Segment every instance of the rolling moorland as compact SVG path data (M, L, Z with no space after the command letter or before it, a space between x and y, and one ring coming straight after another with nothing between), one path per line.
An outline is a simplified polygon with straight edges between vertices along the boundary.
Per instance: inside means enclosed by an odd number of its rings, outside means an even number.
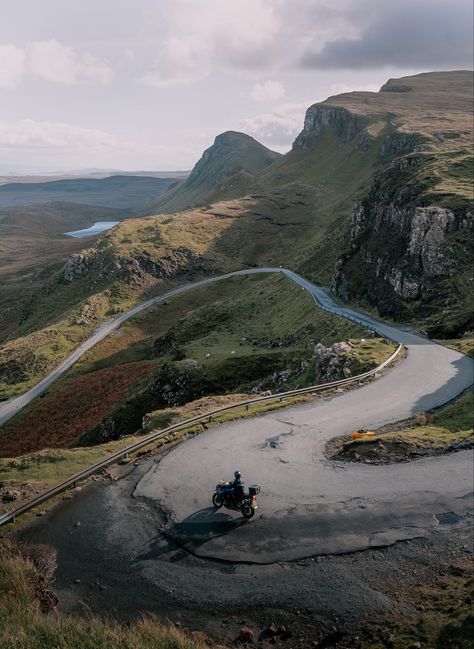
M377 338L360 339L368 334L363 329L314 308L311 298L303 292L295 292L288 279L282 277L232 278L210 288L204 287L148 310L123 325L117 333L109 337L81 358L69 372L19 417L3 426L0 435L0 456L13 456L48 448L62 448L74 445L91 445L116 439L141 429L144 415L150 411L182 406L208 395L223 395L227 393L257 393L269 389L280 391L345 377L343 365L326 374L322 368L317 373L314 360L314 348L317 343L329 346L341 340L351 340L343 358L347 365L346 373L361 373L382 362L395 347ZM180 329L176 329L176 320L180 320Z
M83 249L98 239L73 239L63 233L88 227L97 221L107 220L118 221L132 216L176 182L178 178L169 177L161 178L117 175L105 178L76 178L42 181L32 179L28 182L13 182L0 184L0 310L3 327L2 336L17 335L17 327L22 318L22 307L39 288L63 266L68 256Z
M267 265L288 267L321 284L329 285L340 299L397 322L407 323L466 352L472 351L472 238L474 205L472 193L472 72L426 73L387 82L378 93L358 92L335 96L308 108L303 129L289 153L281 157L244 134L229 132L219 135L186 179L163 181L156 196L125 188L109 203L95 192L89 200L69 201L70 185L57 185L59 202L51 203L37 186L15 187L17 198L1 210L0 223L3 288L0 294L0 398L7 399L25 391L51 370L99 324L141 300L191 280L245 267ZM25 494L63 477L122 444L128 435L161 427L208 398L240 400L248 392L284 389L323 381L329 377L315 373L314 345L350 341L343 360L352 374L375 365L390 354L391 346L353 325L315 310L308 296L296 293L284 277L234 279L178 297L133 319L79 361L58 383L0 431L0 479L9 487L30 485ZM473 437L465 419L466 401L444 415L408 426L409 444L436 444L444 435L449 443ZM94 239L76 240L61 236L62 232L87 226L101 218L122 221L117 227ZM12 550L11 566L25 560ZM0 187L0 205L12 189Z

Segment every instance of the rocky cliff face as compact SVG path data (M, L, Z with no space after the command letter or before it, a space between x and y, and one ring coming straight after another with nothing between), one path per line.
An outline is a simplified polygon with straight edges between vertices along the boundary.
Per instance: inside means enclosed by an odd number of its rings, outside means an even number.
M370 120L364 116L355 114L344 108L323 104L316 104L308 108L306 112L303 129L294 141L293 146L293 150L310 148L317 140L325 129L329 128L333 128L336 135L339 140L346 144L351 141L368 126Z
M428 317L434 307L452 304L442 292L442 287L456 279L469 266L471 259L469 242L474 226L473 214L467 209L451 209L434 205L426 205L425 185L413 182L413 169L424 162L416 157L396 159L387 170L378 174L369 193L354 205L348 231L347 249L337 262L331 288L341 299L361 298L378 307L381 314L397 318L418 317ZM468 326L468 322L459 322L460 328Z
M351 367L352 363L350 356L353 347L350 343L340 342L328 347L326 347L320 343L316 345L314 350L315 366L315 374L316 378L319 383L325 383L350 377L352 373Z

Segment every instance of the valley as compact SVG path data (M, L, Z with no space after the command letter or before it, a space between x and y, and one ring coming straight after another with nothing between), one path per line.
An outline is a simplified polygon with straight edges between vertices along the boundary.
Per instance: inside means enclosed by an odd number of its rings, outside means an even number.
M303 130L288 155L277 157L249 137L233 132L221 134L185 180L181 180L145 209L152 216L129 219L101 237L99 242L70 257L64 268L52 267L45 281L28 295L27 306L6 308L7 328L16 326L15 341L0 350L4 364L23 354L46 327L51 337L83 337L112 312L164 290L170 282L259 265L288 266L314 281L331 286L342 300L350 299L389 318L411 323L438 338L462 337L472 328L471 277L472 196L468 193L472 160L468 155L471 73L465 72L424 74L387 83L380 93L349 93L310 107ZM449 110L443 107L444 132L439 125L441 106L446 91L454 97ZM21 382L3 394L14 394L23 389ZM426 110L426 122L418 120L420 106ZM197 206L176 212L194 202ZM387 238L393 243L387 248L384 244Z
M49 279L63 266L68 257L93 243L97 239L73 240L64 233L91 227L95 222L105 220L118 221L131 216L141 207L164 191L177 180L173 177L159 178L117 176L100 179L67 179L29 182L11 182L0 185L0 312L2 323L1 339L9 338L21 322L27 305L32 296L45 289ZM92 232L92 237L98 233Z

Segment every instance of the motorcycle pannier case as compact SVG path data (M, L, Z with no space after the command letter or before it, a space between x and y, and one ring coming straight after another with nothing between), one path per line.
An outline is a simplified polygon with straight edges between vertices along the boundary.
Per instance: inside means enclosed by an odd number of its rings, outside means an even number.
M249 488L249 495L251 496L255 496L261 493L261 489L260 485L251 485Z

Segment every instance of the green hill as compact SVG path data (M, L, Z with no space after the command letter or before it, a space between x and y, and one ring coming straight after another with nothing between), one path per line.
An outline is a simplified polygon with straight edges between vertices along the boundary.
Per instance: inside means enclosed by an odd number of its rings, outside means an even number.
M151 205L151 212L174 212L206 203L208 194L214 191L230 190L226 180L237 172L245 177L249 185L252 181L253 176L271 165L279 158L280 154L270 150L246 134L233 131L227 131L217 136L212 146L205 151L187 179L178 183L155 202Z
M378 93L354 92L332 97L308 108L303 128L289 153L258 175L251 186L239 185L253 207L238 224L239 256L244 263L272 262L289 265L317 281L332 284L333 289L343 300L358 300L377 309L381 315L397 319L422 321L431 334L441 336L459 335L472 328L471 240L473 227L473 203L472 109L473 73L468 71L427 73L388 81ZM235 197L236 176L228 180L235 186L229 193L225 187L207 198L215 200L229 195ZM228 229L219 246L236 239Z
M24 205L41 205L53 202L69 202L99 207L106 207L120 209L142 208L149 202L155 200L173 184L177 179L171 177L161 178L140 176L115 175L100 179L90 178L77 178L54 180L43 182L13 182L0 185L0 208Z

